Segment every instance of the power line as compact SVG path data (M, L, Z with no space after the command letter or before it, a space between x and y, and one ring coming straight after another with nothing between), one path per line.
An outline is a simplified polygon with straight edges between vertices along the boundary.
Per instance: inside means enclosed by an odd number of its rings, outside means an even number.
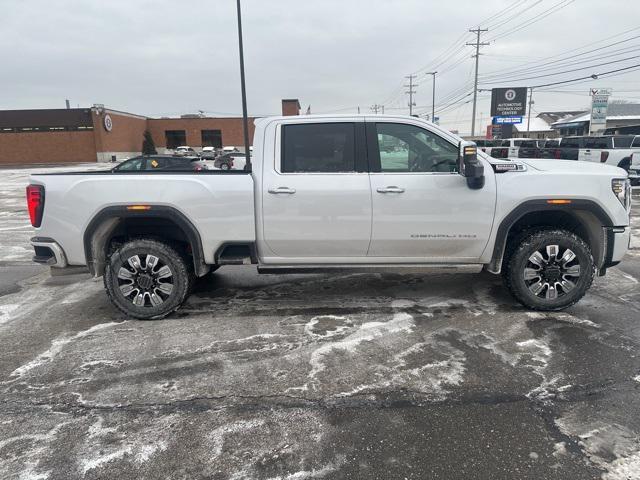
M602 66L618 63L635 59L640 58L640 54L622 59L583 67L552 73L547 74L528 77L506 79L512 82L515 82L540 78L544 78L578 71L592 68Z
M525 21L515 27L511 30L507 31L489 39L490 42L494 42L496 40L512 34L517 32L531 25L540 21L554 13L558 11L575 2L575 0L561 0L561 1L548 9Z

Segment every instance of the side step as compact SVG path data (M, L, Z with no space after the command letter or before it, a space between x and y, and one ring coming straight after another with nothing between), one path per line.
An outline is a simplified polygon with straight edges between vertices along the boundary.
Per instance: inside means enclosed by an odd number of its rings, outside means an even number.
M257 269L259 274L287 274L291 273L304 274L327 273L401 273L405 274L410 273L433 274L468 274L479 273L483 268L483 264L460 264L462 265L450 264L427 265L421 264L355 264L351 265L294 265L260 266Z

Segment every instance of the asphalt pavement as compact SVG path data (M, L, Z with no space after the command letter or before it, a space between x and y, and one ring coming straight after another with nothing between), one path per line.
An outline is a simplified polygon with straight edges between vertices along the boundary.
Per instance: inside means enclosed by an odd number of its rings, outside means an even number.
M498 277L487 274L426 276L419 274L258 275L253 267L225 267L200 280L185 306L165 321L147 322L127 320L108 302L101 283L85 274L51 277L48 269L31 265L17 244L30 233L16 220L25 217L19 202L24 177L0 175L0 186L9 202L0 205L0 238L10 246L0 264L0 479L319 479L639 479L640 471L640 217L634 215L632 249L621 265L597 280L583 301L561 313L528 312L511 298Z

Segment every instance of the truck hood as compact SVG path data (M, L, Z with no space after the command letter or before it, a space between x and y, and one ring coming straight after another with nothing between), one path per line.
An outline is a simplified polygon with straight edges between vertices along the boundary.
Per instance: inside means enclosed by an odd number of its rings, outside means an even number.
M530 168L541 171L558 172L573 172L585 174L600 174L613 176L626 177L628 172L615 166L591 162L568 160L546 159L518 159L519 162L526 164Z

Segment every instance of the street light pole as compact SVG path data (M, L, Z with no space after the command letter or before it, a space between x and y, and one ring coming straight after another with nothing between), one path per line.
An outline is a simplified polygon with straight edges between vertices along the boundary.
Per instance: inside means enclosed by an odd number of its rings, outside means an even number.
M246 97L245 74L244 65L243 42L240 0L237 0L237 15L238 31L239 51L241 86L243 117L243 129L245 153L245 171L251 171L251 160L249 136L247 105Z
M433 71L435 72L428 72L425 74L432 75L433 86L432 87L432 112L431 121L435 123L435 82L437 71Z

